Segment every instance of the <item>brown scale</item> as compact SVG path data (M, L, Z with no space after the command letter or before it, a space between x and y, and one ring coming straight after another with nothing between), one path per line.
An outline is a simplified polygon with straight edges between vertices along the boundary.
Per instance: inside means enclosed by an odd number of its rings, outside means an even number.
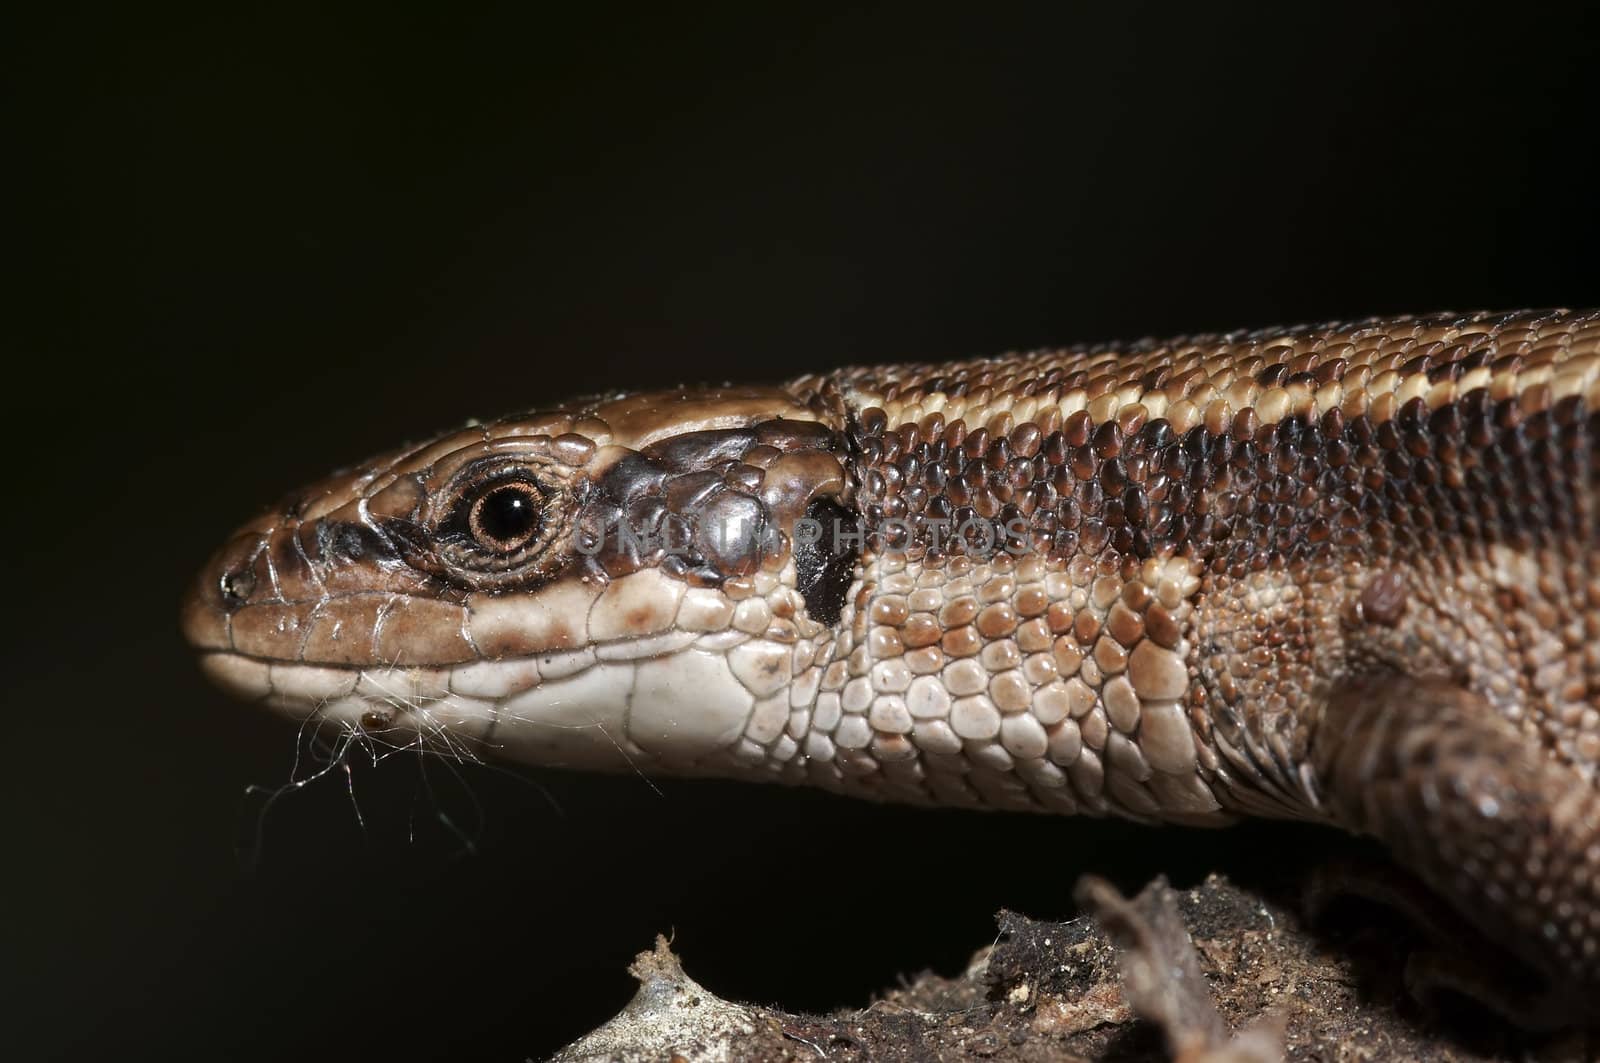
M1390 840L1405 861L1558 983L1576 974L1579 1012L1600 988L1600 499L1600 316L1554 313L1408 319L1032 354L941 365L867 368L798 382L800 396L847 421L857 506L874 550L934 571L985 547L1004 564L1006 547L1057 568L1087 560L1131 589L1146 562L1189 561L1200 576L1185 630L1163 632L1168 645L1187 638L1190 718L1202 750L1200 772L1224 806L1241 812L1322 816ZM938 616L948 657L980 655L1016 630L1013 614L984 616L966 605ZM1109 678L1127 665L1115 650L1139 641L1128 610L1113 641L1085 613L1071 619L1077 642ZM1102 754L1095 773L1147 772L1090 713L1079 730ZM1436 734L1426 713L1448 704L1449 739L1420 752L1402 736ZM1073 776L1072 799L1093 812L1101 780ZM1462 874L1462 852L1502 852L1501 863ZM1145 797L1126 784L1114 809L1140 815ZM1520 772L1475 763L1512 754ZM1109 683L1094 693L1116 721ZM872 553L859 601L872 602ZM937 630L900 632L921 643Z
M694 585L713 586L783 564L792 546L785 531L817 497L835 494L844 487L833 452L838 441L826 426L774 419L744 428L687 433L650 445L607 470L586 495L577 515L577 533L585 542L583 568L594 578L610 580L653 565Z

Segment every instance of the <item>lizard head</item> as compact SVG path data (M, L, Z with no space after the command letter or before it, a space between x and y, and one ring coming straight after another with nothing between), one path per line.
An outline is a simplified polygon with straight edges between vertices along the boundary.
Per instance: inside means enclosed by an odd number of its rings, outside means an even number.
M235 533L200 573L183 604L182 627L209 677L229 691L302 720L323 721L382 738L486 747L526 763L604 768L642 762L665 771L723 773L759 762L788 722L788 683L830 644L856 565L849 539L834 532L849 517L843 436L820 412L776 388L679 390L613 397L469 427L370 460L297 492Z

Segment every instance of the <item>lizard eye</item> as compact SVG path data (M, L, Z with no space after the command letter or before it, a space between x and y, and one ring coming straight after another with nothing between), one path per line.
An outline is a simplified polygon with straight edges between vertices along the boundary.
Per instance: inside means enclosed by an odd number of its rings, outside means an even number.
M542 497L536 485L530 482L513 481L489 486L468 499L467 524L474 541L486 551L503 554L516 551L536 537L542 525L541 510Z
M442 494L433 536L437 556L458 573L512 577L554 563L552 545L561 537L568 514L569 493L559 479L550 479L541 468L518 463L472 467Z

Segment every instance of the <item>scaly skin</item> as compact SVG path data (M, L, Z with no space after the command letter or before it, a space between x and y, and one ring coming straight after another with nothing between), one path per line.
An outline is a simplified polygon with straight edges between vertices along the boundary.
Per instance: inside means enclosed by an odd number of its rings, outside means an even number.
M360 731L468 743L529 764L778 780L879 799L1221 824L1246 815L1309 818L1369 834L1551 984L1545 1019L1593 1018L1600 980L1600 311L1384 319L926 365L851 368L774 387L612 395L470 428L382 456L303 491L242 529L202 573L184 608L184 627L213 679L244 697Z

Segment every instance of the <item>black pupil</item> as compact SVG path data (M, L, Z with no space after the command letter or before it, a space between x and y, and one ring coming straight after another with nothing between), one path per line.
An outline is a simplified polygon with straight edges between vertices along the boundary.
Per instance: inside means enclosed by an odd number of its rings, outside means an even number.
M483 534L501 544L513 544L526 537L536 526L538 519L533 497L525 487L502 487L485 496L477 507L477 523Z

